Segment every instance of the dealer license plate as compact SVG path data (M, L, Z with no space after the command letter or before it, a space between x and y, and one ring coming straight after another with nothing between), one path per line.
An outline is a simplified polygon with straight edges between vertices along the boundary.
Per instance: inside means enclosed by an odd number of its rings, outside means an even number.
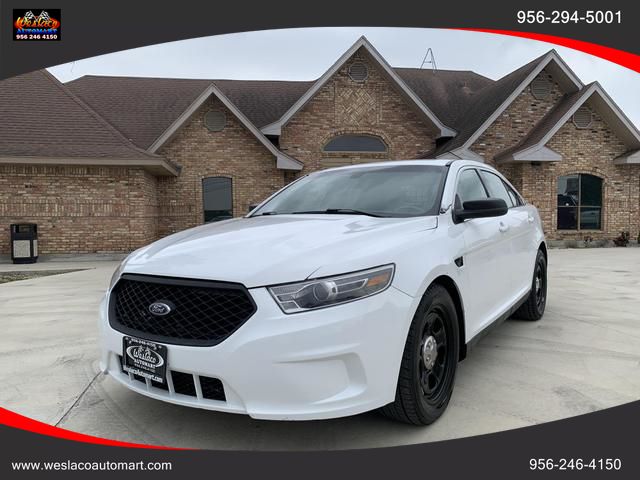
M123 363L122 367L125 372L135 374L159 383L164 383L166 376L167 354L167 346L141 339L125 336L123 339Z

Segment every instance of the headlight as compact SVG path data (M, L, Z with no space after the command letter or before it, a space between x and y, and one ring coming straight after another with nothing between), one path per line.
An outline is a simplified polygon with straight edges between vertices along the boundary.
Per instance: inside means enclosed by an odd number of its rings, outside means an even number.
M269 291L281 308L287 314L316 309L344 303L363 298L382 292L390 285L393 278L395 266L392 264L338 276L322 278L296 283L269 287Z

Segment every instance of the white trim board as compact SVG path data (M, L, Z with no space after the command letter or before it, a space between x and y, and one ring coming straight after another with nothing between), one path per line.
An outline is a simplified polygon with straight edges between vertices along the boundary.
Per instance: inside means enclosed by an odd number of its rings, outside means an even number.
M451 137L455 136L457 132L453 129L445 125L407 85L366 38L362 36L316 81L312 87L289 108L278 121L272 123L262 128L262 133L270 135L280 135L283 126L302 108L306 105L325 84L345 63L350 58L354 55L359 48L363 47L382 68L391 79L401 90L436 127L440 132L440 136L445 137Z
M632 152L624 154L614 160L614 164L619 165L623 165L640 164L640 150L638 151Z
M510 157L514 161L539 162L550 162L561 161L563 158L561 154L543 145L535 150L527 149L526 151L513 153ZM509 162L504 160L501 162Z

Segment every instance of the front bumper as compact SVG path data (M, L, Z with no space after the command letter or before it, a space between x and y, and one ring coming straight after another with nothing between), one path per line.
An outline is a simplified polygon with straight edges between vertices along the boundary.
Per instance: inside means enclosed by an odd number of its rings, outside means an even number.
M249 290L257 306L257 312L234 333L220 344L208 348L168 344L167 370L193 374L197 395L178 394L170 385L167 391L135 379L121 370L120 361L124 334L111 328L107 318L107 297L100 307L101 370L134 391L160 400L188 406L235 413L243 413L259 419L290 420L324 419L352 415L377 408L394 401L400 363L414 308L414 299L392 286L382 293L350 303L318 310L289 315L283 314L265 287ZM198 382L201 375L221 380L227 401L204 399Z

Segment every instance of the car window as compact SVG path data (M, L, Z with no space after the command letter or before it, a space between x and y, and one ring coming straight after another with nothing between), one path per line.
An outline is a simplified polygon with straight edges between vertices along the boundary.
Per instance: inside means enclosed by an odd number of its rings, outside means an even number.
M442 190L446 176L445 166L419 164L409 165L399 165L375 165L364 167L335 169L314 173L292 184L262 206L259 210L252 212L254 216L264 214L283 214L324 213L330 214L334 210L347 210L364 212L383 217L411 217L437 214L440 206Z
M485 185L488 191L491 198L498 198L504 200L508 207L512 207L516 205L513 201L508 192L501 178L494 174L484 170L480 170L480 174Z
M456 194L456 208L461 208L464 202L469 201L485 199L487 198L487 194L475 169L468 169L463 171L462 171L458 179L458 182Z
M512 188L507 184L503 182L508 193L513 202L514 206L522 206L522 202L519 196L515 191L513 188Z

